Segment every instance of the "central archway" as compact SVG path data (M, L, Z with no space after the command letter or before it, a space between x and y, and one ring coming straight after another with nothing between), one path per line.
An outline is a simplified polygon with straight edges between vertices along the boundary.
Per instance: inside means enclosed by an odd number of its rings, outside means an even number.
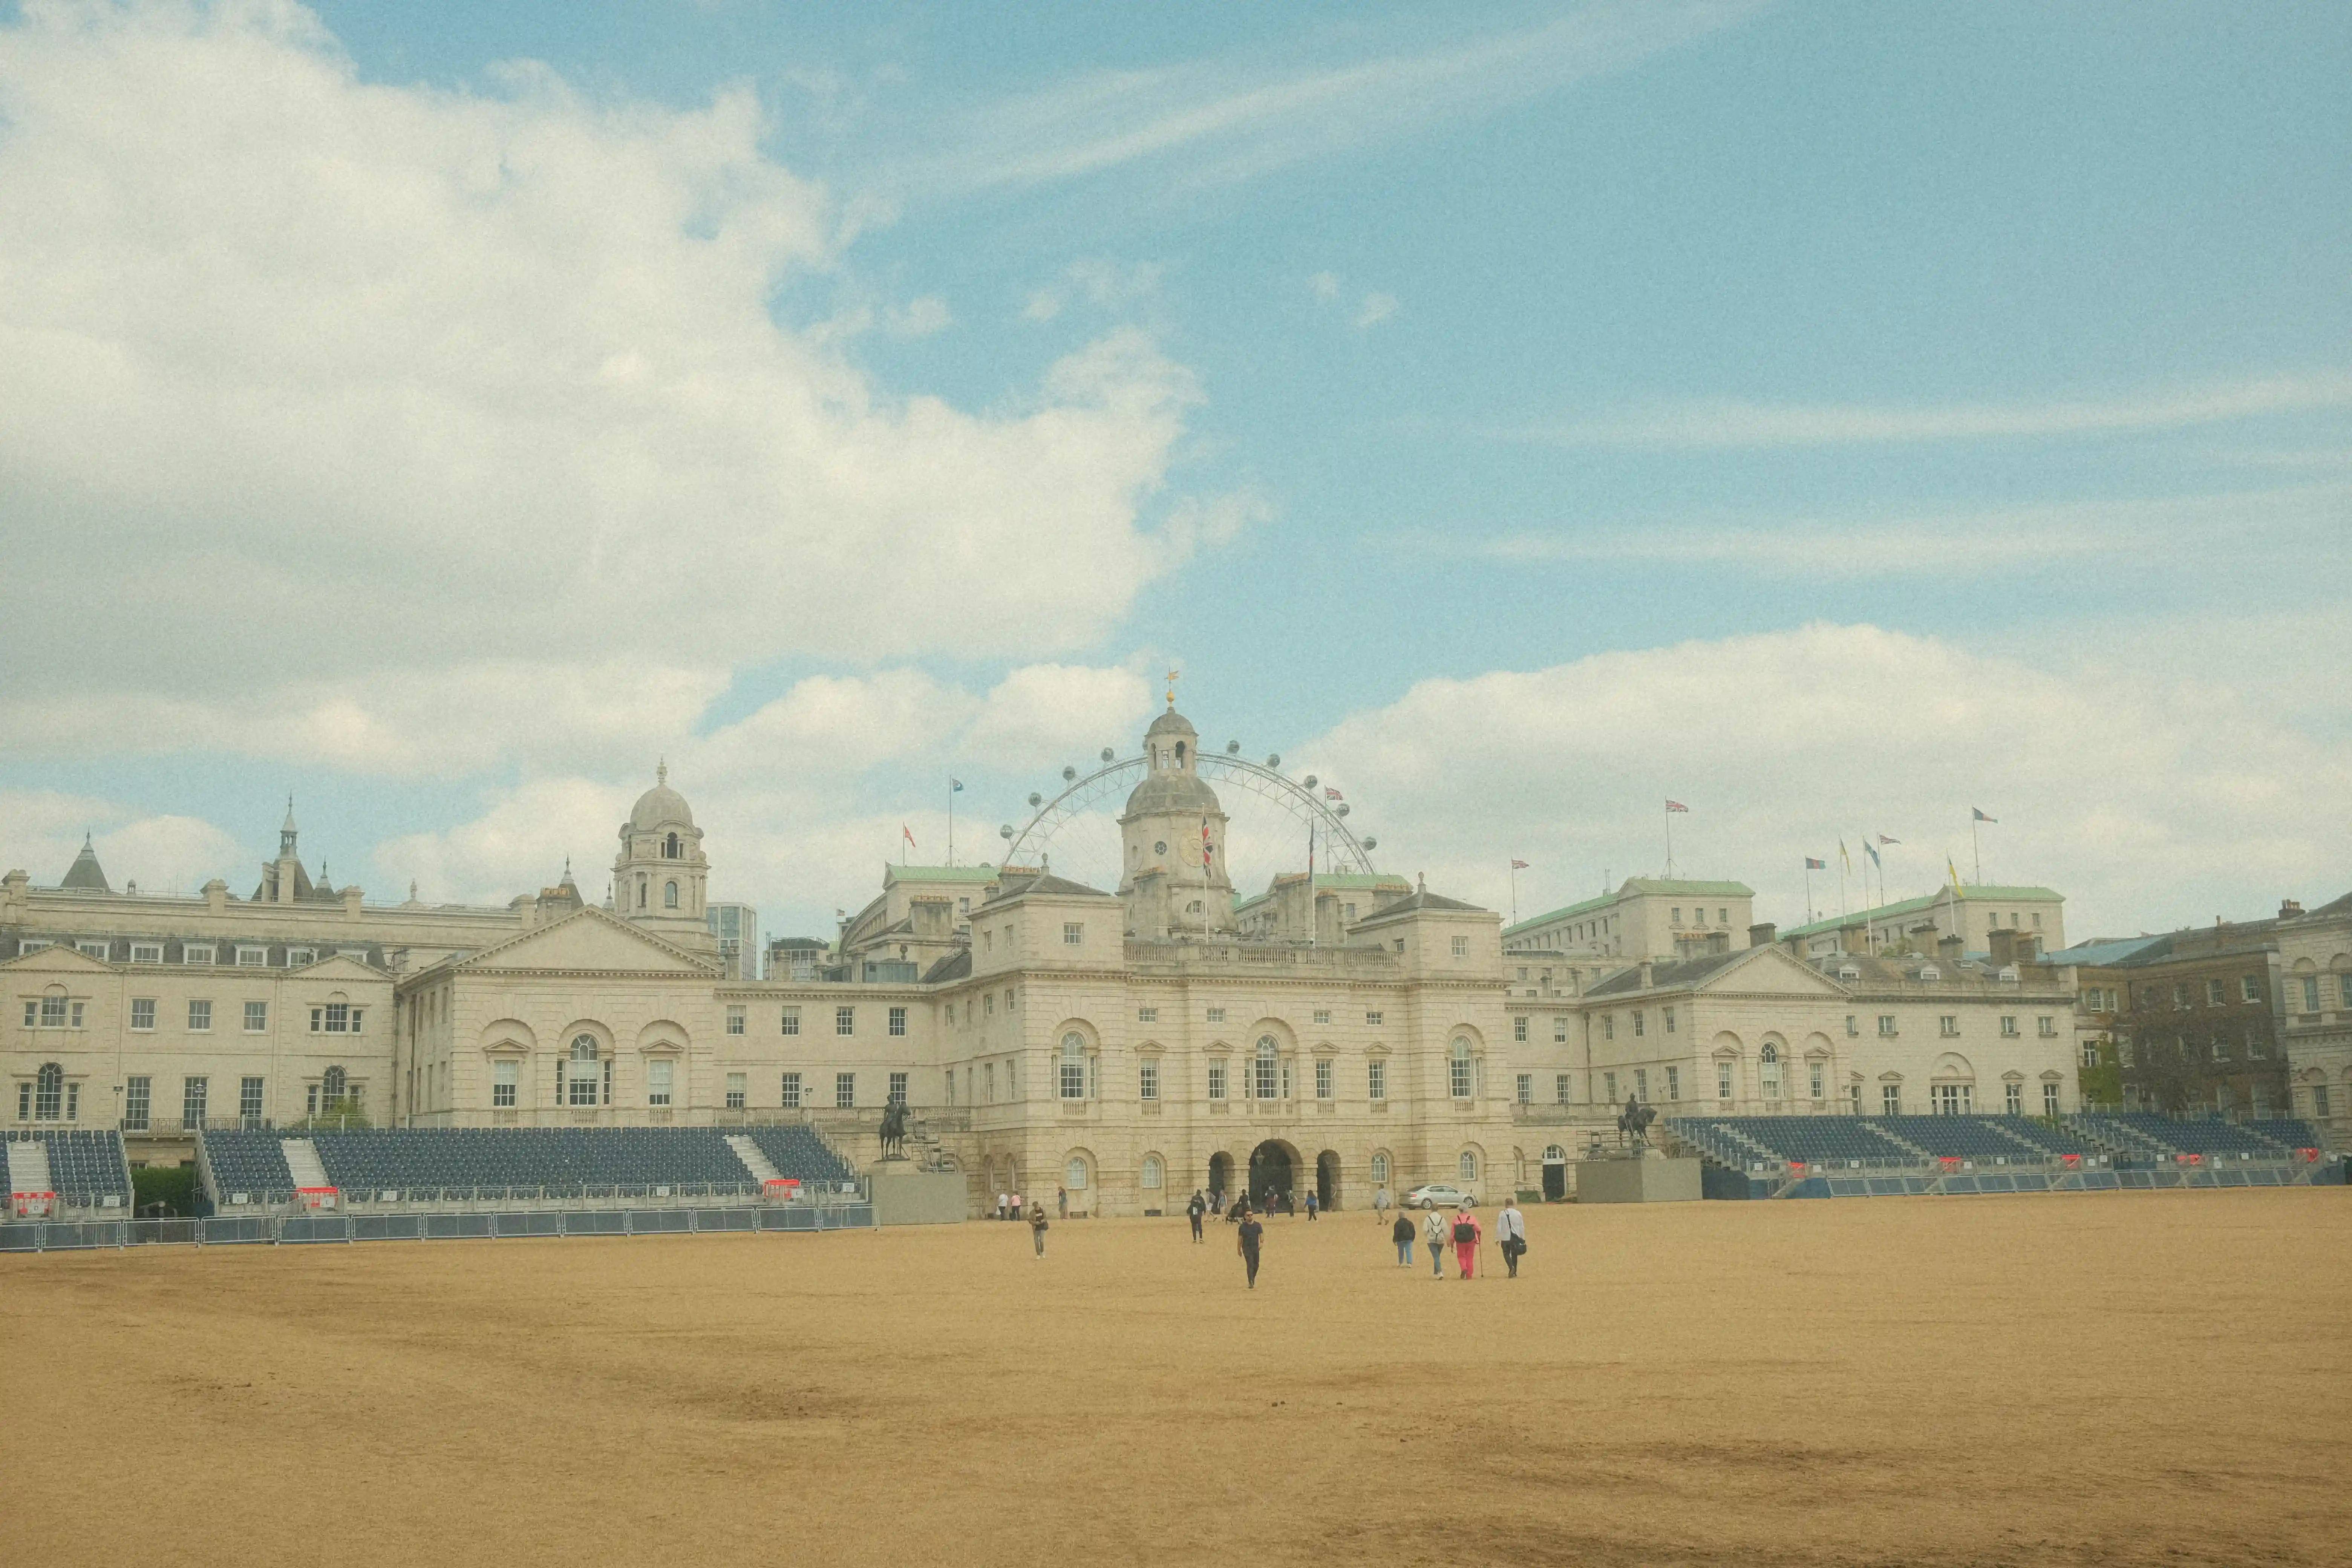
M1207 1192L1219 1196L1224 1204L1230 1205L1234 1195L1232 1156L1220 1151L1212 1155L1209 1163Z
M1317 1197L1319 1207L1328 1212L1340 1207L1341 1162L1336 1152L1327 1150L1318 1155L1317 1161Z
M1255 1204L1266 1202L1270 1192L1277 1202L1296 1193L1298 1165L1297 1152L1285 1142L1269 1139L1252 1151L1249 1162L1249 1193Z

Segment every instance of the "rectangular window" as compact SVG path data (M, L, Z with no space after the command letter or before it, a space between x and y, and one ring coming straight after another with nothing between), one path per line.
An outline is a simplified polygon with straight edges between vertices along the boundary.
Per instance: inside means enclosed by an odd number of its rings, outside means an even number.
M1516 1043L1526 1043L1528 1039L1528 1021L1526 1016L1513 1016L1513 1037Z
M211 944L184 944L182 963L189 965L209 965L213 963L215 950Z
M1086 1099L1086 1065L1082 1057L1065 1053L1058 1064L1059 1097L1065 1100L1076 1100Z
M983 1071L983 1082L986 1100L992 1104L996 1099L995 1070L993 1063L984 1065Z
M646 1063L646 1101L649 1107L667 1107L672 1104L675 1070L675 1064L667 1060L654 1060Z
M1227 1099L1227 1065L1223 1062L1213 1062L1208 1065L1208 1099L1213 1101L1222 1101Z
M1942 1037L1957 1037L1960 1033L1957 1016L1946 1015L1939 1016L1939 1032ZM2013 1020L2004 1021L2012 1026L2004 1029L2004 1033L2013 1033Z
M1063 926L1063 940L1066 945L1074 946L1083 945L1084 937L1084 927L1082 922L1065 922Z
M1226 1021L1226 1009L1221 1006L1208 1007L1205 1013L1205 1021L1212 1024L1220 1024Z
M1332 1016L1330 1009L1316 1009L1313 1014L1313 1022L1319 1026L1329 1026Z
M992 991L983 994L982 999L984 1016L993 1016L995 1010L995 994Z
M316 961L316 951L310 948L289 948L288 952L287 963L289 968L309 965Z
M782 1007L780 1016L780 1033L784 1036L798 1036L801 1032L800 1009L794 1005Z
M104 939L76 941L75 948L83 954L101 962L107 962L110 952L110 943Z
M1384 1014L1378 1010L1370 1010L1366 1013L1365 1016L1367 1025L1372 1026L1380 1026L1383 1024Z
M1455 935L1451 940L1451 951L1454 957L1460 958L1468 956L1469 945L1467 936Z
M1678 1101L1680 1098L1679 1086L1679 1070L1677 1066L1669 1065L1664 1068L1666 1093L1666 1099L1670 1101Z
M1635 1068L1634 1073L1634 1097L1644 1101L1649 1100L1647 1072L1647 1068Z
M888 1037L902 1037L908 1034L908 1008L902 1005L888 1008L887 1024Z
M2000 1032L2002 1037L2018 1037L2020 1034L2019 1019L2014 1016L2000 1016Z
M837 1109L853 1109L855 1105L855 1073L843 1072L835 1075L835 1105Z
M257 1127L264 1115L264 1079L257 1076L246 1076L240 1079L239 1117L251 1127Z
M351 1008L347 1003L329 1003L320 1009L314 1009L314 1016L323 1015L323 1033L348 1033L351 1027Z
M2210 1005L2223 1005L2226 1001L2226 989L2224 982L2218 978L2211 978L2207 982L2207 999Z
M1877 1033L1880 1037L1895 1037L1897 1034L1895 1015L1881 1015L1877 1020Z
M1900 1087L1895 1084L1884 1084L1882 1088L1882 1113L1888 1116L1895 1116L1901 1113Z
M34 1082L28 1079L18 1082L17 1121L22 1121L31 1120L33 1110Z
M1933 1109L1937 1114L1948 1116L1966 1114L1969 1109L1969 1087L1966 1085L1938 1084L1933 1086L1931 1090Z
M239 945L236 951L236 965L243 967L267 966L267 949L263 947Z
M268 1004L265 1001L247 1000L244 1005L244 1032L255 1034L267 1033Z
M1368 1098L1374 1101L1384 1101L1386 1098L1386 1059L1375 1058L1367 1064Z
M1613 1013L1603 1015L1603 1039L1612 1041L1615 1037L1616 1016Z
M1555 1044L1565 1044L1568 1039L1568 1030L1569 1021L1567 1016L1554 1016L1552 1019L1552 1037Z
M2242 999L2248 1002L2257 1002L2263 999L2262 977L2257 973L2250 973L2243 976L2242 981Z
M38 1016L40 1028L61 1028L66 1026L68 1014L67 998L61 995L48 995L40 999ZM29 1002L26 1007L29 1014L32 1005Z
M494 1108L511 1109L517 1105L519 1084L519 1063L509 1058L492 1062L492 1101Z
M727 1009L724 1031L730 1036L744 1036L747 1032L747 1006L742 1005L730 1005Z
M2231 1044L2227 1037L2218 1034L2213 1037L2212 1047L2213 1059L2218 1062L2229 1061L2231 1055Z
M131 947L131 961L135 963L160 964L163 962L163 944L133 942Z
M1845 1033L1850 1037L1854 1037L1859 1036L1858 1020L1858 1015L1845 1015Z
M1315 1064L1315 1096L1319 1100L1329 1100L1335 1098L1334 1063L1327 1058L1318 1059Z
M1605 1099L1611 1103L1615 1103L1617 1100L1617 1074L1612 1071L1604 1074L1604 1082Z
M748 1102L747 1074L740 1072L731 1072L727 1075L725 1093L726 1109L735 1110L746 1109Z
M1633 1036L1638 1038L1645 1037L1646 1026L1646 1010L1635 1010L1632 1015Z
M894 1071L888 1076L887 1104L894 1106L903 1107L907 1104L909 1075L905 1071Z
M187 1005L187 1029L191 1032L209 1032L212 1026L212 1003L208 1000L191 999Z
M1158 1010L1156 1006L1143 1006L1138 1008L1138 1021L1143 1023L1156 1023L1158 1019Z
M127 1131L142 1131L148 1130L151 1116L152 1079L145 1076L134 1076L126 1080L124 1124Z
M1456 1100L1467 1100L1473 1098L1473 1066L1471 1058L1465 1054L1454 1056L1449 1061L1449 1083L1451 1097Z
M2314 1115L2320 1120L2327 1120L2331 1116L2329 1086L2321 1084L2313 1086L2313 1102ZM2054 1092L2048 1092L2046 1097L2054 1100ZM2054 1091L2054 1086L2046 1086L2046 1090Z
M208 1079L204 1077L190 1077L184 1079L183 1126L189 1129L202 1128L205 1119L208 1086Z
M2316 976L2302 976L2303 1011L2315 1014L2321 1007L2319 983Z
M803 1102L803 1075L796 1071L787 1071L781 1074L781 1104L783 1109L792 1110L801 1109Z
M2098 1042L2095 1041L2084 1041L2081 1047L2081 1066L2095 1068L2099 1066L2099 1050Z
M2060 1085L2055 1082L2045 1082L2042 1086L2043 1115L2053 1119L2061 1114L2060 1098Z
M2352 1010L2352 972L2347 972L2339 976L2339 988L2341 1003L2346 1009Z
M1809 1064L1810 1092L1811 1100L1820 1100L1825 1098L1825 1068L1822 1063L1815 1061Z
M1523 1072L1516 1075L1515 1092L1517 1103L1526 1105L1533 1103L1534 1074Z
M2040 1037L2048 1038L2056 1037L2058 1032L2055 1016L2039 1016L2037 1021L2037 1032Z
M1670 912L1670 923L1675 926L1680 926L1683 922L1681 907L1673 907Z
M1139 1095L1140 1100L1147 1101L1157 1101L1160 1097L1160 1069L1158 1061L1147 1060L1139 1065Z
M1676 1033L1676 1022L1675 1009L1672 1005L1664 1005L1662 1010L1665 1033Z
M855 1019L855 1008L850 1006L837 1006L835 1010L835 1032L838 1037L854 1036Z

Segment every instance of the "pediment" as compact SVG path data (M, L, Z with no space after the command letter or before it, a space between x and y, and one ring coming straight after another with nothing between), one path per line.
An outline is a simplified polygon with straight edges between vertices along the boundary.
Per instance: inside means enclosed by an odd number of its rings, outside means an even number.
M588 908L459 960L455 967L466 970L528 970L656 973L709 978L718 971L717 963L699 958L598 908Z
M340 954L331 954L310 963L288 971L289 976L320 980L381 981L388 977L384 973L365 963Z
M1841 988L1779 945L1749 949L1748 958L1720 969L1702 981L1696 989L1701 992L1721 991L1821 997L1843 995Z
M28 953L24 953L0 963L0 967L20 973L112 973L112 964L93 958L68 944L57 944Z

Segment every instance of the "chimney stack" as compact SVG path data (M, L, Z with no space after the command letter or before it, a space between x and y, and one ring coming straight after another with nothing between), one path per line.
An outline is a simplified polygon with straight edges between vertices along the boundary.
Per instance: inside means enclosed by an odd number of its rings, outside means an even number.
M1769 921L1752 924L1748 928L1750 948L1770 946L1777 941L1777 923Z
M2283 900L2280 906L2278 919L2284 920L2299 917L2304 913L2303 907L2297 900Z

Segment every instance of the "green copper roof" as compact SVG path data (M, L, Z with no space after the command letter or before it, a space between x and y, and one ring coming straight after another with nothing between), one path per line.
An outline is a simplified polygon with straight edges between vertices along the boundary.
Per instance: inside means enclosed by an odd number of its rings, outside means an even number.
M1782 938L1811 935L1833 931L1848 924L1877 921L1911 913L1924 912L1950 899L1952 890L1948 887L1932 894L1786 929L1779 933ZM2017 901L2063 902L2063 895L2046 887L1992 886L1963 884L1959 890L1960 901L1969 903Z
M1628 897L1642 895L1732 898L1752 898L1755 890L1737 881L1704 881L1637 878L1627 879L1617 890L1538 916L1508 927L1501 933L1506 939L1538 926L1601 910Z

